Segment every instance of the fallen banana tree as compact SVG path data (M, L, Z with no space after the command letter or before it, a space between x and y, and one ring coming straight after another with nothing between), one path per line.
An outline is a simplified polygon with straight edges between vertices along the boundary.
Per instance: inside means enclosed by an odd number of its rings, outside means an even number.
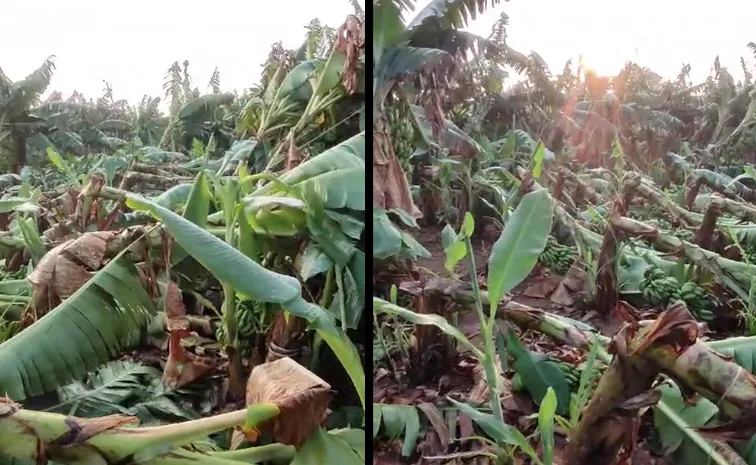
M661 253L685 256L688 260L714 275L718 282L732 291L741 299L748 302L751 278L756 272L756 265L732 260L692 243L680 239L670 234L666 234L657 228L633 219L623 216L615 209L608 219L613 229L629 237L635 237L652 245L657 250L636 248L636 253L624 250L622 254L624 258L634 257L651 261L656 265L666 269L674 266L674 262L662 259ZM588 248L593 255L599 255L602 249L603 237L583 227L561 207L559 202L552 198L555 218L569 233L577 245ZM518 175L524 179L529 178L525 169L518 169ZM539 188L538 184L534 183L532 188ZM724 226L718 223L718 227Z
M613 227L628 236L641 239L651 244L658 250L669 253L682 254L692 262L713 274L721 284L727 287L737 294L741 299L748 300L751 278L756 272L756 266L745 263L727 259L714 252L705 249L697 245L682 240L674 236L663 233L656 228L630 218L614 215L610 220Z
M136 428L137 418L123 415L115 415L92 419L68 417L58 414L26 410L9 399L0 397L0 454L41 463L52 461L67 465L101 463L181 464L202 463L213 465L228 465L275 459L292 459L297 457L311 464L325 444L326 457L333 453L329 448L335 449L341 459L351 464L363 463L363 451L332 434L326 434L319 429L330 398L330 385L287 357L277 361L257 366L252 372L247 383L247 408L194 421L164 426ZM211 434L233 428L251 442L262 434L271 436L278 443L230 452L202 450L191 446L193 442L204 439Z
M499 307L497 316L512 322L524 329L535 330L573 346L588 350L591 340L597 340L610 350L599 349L598 356L610 365L572 433L569 451L572 463L612 463L623 448L633 450L640 411L655 405L655 414L669 423L676 423L680 429L680 438L671 453L680 448L683 434L687 441L687 454L693 449L720 465L739 463L741 459L725 441L734 437L720 429L704 428L701 432L709 441L685 424L674 405L677 401L672 394L662 389L667 401L660 400L661 392L650 392L660 372L675 381L689 392L694 391L719 405L723 419L743 418L749 411L749 402L756 400L756 378L736 363L721 355L718 350L733 350L744 338L706 343L698 340L699 323L693 318L681 302L673 305L656 320L627 324L612 340L597 334L586 324L544 312L513 301L505 301ZM473 307L475 293L463 284L449 280L434 279L425 286L424 292L440 294L466 307ZM452 336L459 333L439 315L416 315L408 310L400 311L374 298L374 309L395 314L415 323L436 325ZM755 431L749 430L738 435L738 439L749 439ZM489 298L485 291L480 291L480 298L485 304ZM743 354L749 361L754 355Z

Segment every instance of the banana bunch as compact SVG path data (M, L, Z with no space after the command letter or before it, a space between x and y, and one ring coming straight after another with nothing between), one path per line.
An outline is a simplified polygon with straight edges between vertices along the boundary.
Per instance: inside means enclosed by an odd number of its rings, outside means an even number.
M553 236L549 236L545 249L538 258L539 263L560 275L566 275L575 260L576 254L574 248L559 244Z
M677 279L666 274L663 270L652 266L646 271L644 279L640 283L640 290L646 300L653 305L665 305L671 301L678 300L684 301L687 307L696 318L701 321L711 321L714 317L712 302L705 292L703 288L693 281L688 281L681 285Z
M21 321L10 321L0 320L0 343L4 342L12 337L20 331Z
M695 233L689 229L683 228L676 228L671 231L671 234L681 240L689 242L693 242L695 239Z
M564 373L569 386L571 390L577 390L580 384L580 379L582 375L582 370L576 366L572 364L556 359L550 359L550 361L560 369Z
M409 110L406 105L394 105L387 110L387 117L389 125L389 131L393 149L405 174L411 174L411 168L410 159L414 149L413 145L414 139L414 128L410 120Z
M714 318L714 314L712 310L712 303L702 287L692 281L682 284L680 291L680 298L684 301L691 312L698 320L706 322L710 321Z
M662 270L654 266L650 266L646 271L643 278L640 283L639 288L644 298L652 305L664 305L673 300L680 300L680 284L676 278L669 276Z
M16 271L9 271L6 269L0 269L0 281L7 280L18 280L26 278L26 271L25 266Z
M265 303L246 300L242 301L237 301L236 311L238 348L242 356L246 358L251 355L252 347L252 337L256 333L257 329L258 312ZM216 329L216 337L219 343L225 345L229 343L224 324Z

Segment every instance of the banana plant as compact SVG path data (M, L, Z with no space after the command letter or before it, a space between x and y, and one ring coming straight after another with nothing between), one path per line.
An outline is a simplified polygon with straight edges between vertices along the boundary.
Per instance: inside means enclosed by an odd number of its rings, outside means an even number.
M365 386L364 373L358 353L346 334L336 327L333 316L326 310L315 304L305 301L301 294L301 283L295 278L269 271L231 245L217 238L212 234L165 208L134 194L128 194L128 203L134 209L150 213L159 219L174 238L188 253L223 283L227 283L229 287L253 300L280 305L281 310L309 321L311 329L315 330L330 347L339 359L352 380L364 406Z
M219 465L235 465L273 460L295 464L314 463L324 460L353 465L365 462L364 431L357 429L325 430L319 427L320 417L327 407L328 385L303 369L292 373L296 365L288 359L258 366L250 376L246 407L239 410L177 424L152 427L136 427L137 418L124 415L115 415L93 419L25 409L7 398L0 398L0 432L7 440L0 447L0 464L25 465L49 460L65 465L132 460L147 464L185 464L198 462ZM271 432L276 443L232 451L221 450L206 438L210 435L237 427L248 438L256 438L261 430ZM269 385L279 378L285 371L297 388L288 390L283 396ZM72 434L78 438L63 447L56 446L60 440ZM302 416L301 405L306 402L313 413Z
M472 279L473 298L480 325L483 342L483 351L472 344L460 331L439 314L419 314L377 298L373 297L373 310L375 314L388 314L400 317L414 324L435 326L455 340L478 359L483 367L490 394L490 406L492 414L483 413L468 404L452 401L454 405L467 414L500 444L521 447L532 456L537 456L523 436L517 429L505 423L501 406L499 380L494 343L494 331L498 305L503 297L528 276L545 246L551 229L552 207L550 198L544 189L525 195L494 246L489 260L488 291L489 309L485 312L483 298L476 279ZM470 238L474 230L474 221L471 214L467 213L460 231L456 234L449 226L443 232L447 271L453 272L458 262L466 258L473 277L476 269Z
M270 172L284 159L286 149L291 150L302 145L303 139L310 134L316 119L331 109L349 95L359 92L359 84L364 80L355 50L359 52L361 37L365 35L363 23L352 15L337 32L337 36L327 60L313 59L301 62L295 66L282 78L287 66L280 65L262 97L250 99L242 113L241 120L246 121L259 118L255 125L254 133L257 144L256 150L261 150L264 144L271 143L275 146L261 171ZM354 88L353 82L357 83L358 87Z
M8 168L10 172L17 172L27 164L27 141L30 136L45 129L45 123L42 119L31 114L31 110L38 102L40 97L50 84L55 67L53 55L51 56L36 70L23 79L15 82L11 81L0 69L0 149L7 148L13 155L13 160Z
M432 73L432 82L444 82L453 74L456 52L465 52L475 44L484 47L495 47L492 43L458 30L467 24L469 18L485 11L489 6L489 2L478 2L467 0L434 0L422 9L411 22L405 25L405 15L414 8L414 0L377 0L373 6L373 134L375 153L373 157L375 205L386 210L399 208L416 217L422 216L412 199L406 177L395 175L403 172L398 163L391 144L392 136L387 117L387 108L390 96L395 95L402 100L407 100L407 94L399 90L404 83L423 73ZM447 50L441 43L460 45ZM434 122L442 115L433 115ZM455 40L443 41L453 35ZM493 0L491 6L500 2Z

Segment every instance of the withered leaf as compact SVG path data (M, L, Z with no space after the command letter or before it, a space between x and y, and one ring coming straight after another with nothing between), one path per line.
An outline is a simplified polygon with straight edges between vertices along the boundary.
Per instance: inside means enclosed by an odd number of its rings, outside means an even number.
M672 347L676 353L680 353L686 348L695 343L699 334L699 328L697 322L688 311L684 303L678 301L672 304L657 318L652 327L645 335L641 343L632 352L630 356L641 353L653 344L666 344Z
M249 377L246 390L246 401L248 405L268 402L276 404L281 410L280 415L260 426L260 431L271 433L277 442L300 447L315 429L322 423L330 398L330 385L288 357L256 366Z

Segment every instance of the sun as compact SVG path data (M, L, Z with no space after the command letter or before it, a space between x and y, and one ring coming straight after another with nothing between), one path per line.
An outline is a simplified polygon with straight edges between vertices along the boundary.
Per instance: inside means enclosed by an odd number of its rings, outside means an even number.
M618 61L615 56L598 54L594 53L594 54L581 54L583 68L584 72L593 71L597 76L604 77L612 76L618 73L624 63Z

